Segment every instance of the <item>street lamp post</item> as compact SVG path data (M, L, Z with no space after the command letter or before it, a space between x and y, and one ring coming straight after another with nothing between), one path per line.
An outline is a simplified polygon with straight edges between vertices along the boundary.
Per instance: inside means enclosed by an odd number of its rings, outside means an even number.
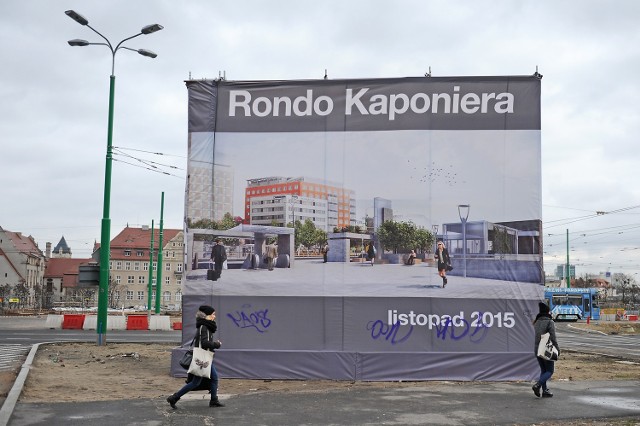
M436 225L432 225L432 227L434 238L434 253L437 248L437 241L438 235L439 225L435 224Z
M93 43L80 39L74 39L67 42L71 46L103 45L108 47L112 54L112 65L110 79L109 104L107 145L105 172L103 215L101 225L100 270L98 301L97 334L97 342L99 346L106 344L107 314L109 278L110 246L110 204L112 161L112 144L115 78L115 55L119 49L123 49L133 51L147 57L153 58L157 56L154 52L144 49L133 49L121 45L125 42L139 36L153 33L163 29L162 25L156 24L148 25L142 28L139 33L124 39L114 47L108 39L89 25L88 20L81 15L72 10L68 10L64 13L78 23L87 27L104 39L107 43Z
M467 259L466 261L467 253L466 226L467 220L469 215L470 205L458 205L458 209L459 215L462 225L463 252L463 277L467 277Z

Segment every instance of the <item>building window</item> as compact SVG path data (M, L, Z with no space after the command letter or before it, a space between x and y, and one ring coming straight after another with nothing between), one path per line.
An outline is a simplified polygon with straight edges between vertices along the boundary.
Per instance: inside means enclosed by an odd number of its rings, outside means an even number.
M136 254L138 258L139 257L143 257L144 254L143 250L137 250Z
M109 264L109 269L111 270L115 269L113 267L113 261L110 261Z
M181 302L182 295L180 291L177 291L175 295L175 301L177 302Z
M145 284L145 277L142 275L141 274L138 278L138 284Z
M177 279L176 277L176 284L177 286L181 286L182 280L179 276Z
M131 256L131 250L124 250L124 256L129 257Z
M142 301L144 300L144 293L146 292L142 291L138 291L137 294L137 300Z
M171 269L171 263L166 263L165 265L165 269L166 271L170 271Z
M140 269L140 262L134 262L134 269L135 271L139 271Z
M117 285L121 284L121 278L118 274L116 277L115 275L115 281Z
M134 294L134 292L133 291L127 290L126 295L126 300L133 300Z
M135 280L135 277L133 276L128 276L127 281L128 284L133 284Z
M176 271L178 272L182 272L183 270L183 265L182 263L178 263L176 266Z
M165 278L165 285L170 285L170 278L171 277L167 276Z
M118 270L122 270L122 263L121 261L117 261L116 264L116 268L114 269Z
M153 262L153 271L157 271L157 262Z
M165 302L169 302L171 299L171 293L167 291L163 293L163 301Z
M126 263L125 261L125 270L131 270L131 262L127 261Z
M115 301L119 301L120 299L120 291L115 291L114 294L114 299Z
M149 269L149 263L147 262L143 262L143 271L148 271Z

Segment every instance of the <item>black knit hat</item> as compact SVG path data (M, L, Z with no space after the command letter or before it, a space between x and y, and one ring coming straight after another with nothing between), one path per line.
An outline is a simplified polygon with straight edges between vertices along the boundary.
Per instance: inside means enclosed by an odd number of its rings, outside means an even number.
M199 307L199 311L203 312L204 314L209 315L213 314L215 311L216 310L212 307L207 305L203 305Z
M549 306L545 303L543 302L539 302L539 312L542 314L548 314L550 311Z

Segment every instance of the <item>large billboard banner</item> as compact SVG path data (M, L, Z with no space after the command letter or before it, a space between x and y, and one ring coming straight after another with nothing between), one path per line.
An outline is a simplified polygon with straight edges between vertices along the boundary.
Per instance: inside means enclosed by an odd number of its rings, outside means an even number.
M543 295L541 215L540 79L534 76L231 82L223 80L188 81L189 107L189 147L185 205L186 263L183 281L183 347L174 351L172 373L183 374L176 361L193 337L197 307L206 303L216 308L219 336L223 343L215 358L222 377L295 379L400 380L518 380L535 378L537 366L533 353L533 329L531 324ZM211 258L216 244L224 245L226 262Z

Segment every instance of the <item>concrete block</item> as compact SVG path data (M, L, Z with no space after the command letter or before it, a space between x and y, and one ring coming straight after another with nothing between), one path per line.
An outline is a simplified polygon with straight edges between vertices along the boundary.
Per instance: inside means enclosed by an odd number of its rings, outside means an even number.
M63 315L48 314L46 320L46 322L45 327L49 329L61 329L62 327L63 319Z
M149 325L149 330L171 330L170 317L165 315L151 315Z

